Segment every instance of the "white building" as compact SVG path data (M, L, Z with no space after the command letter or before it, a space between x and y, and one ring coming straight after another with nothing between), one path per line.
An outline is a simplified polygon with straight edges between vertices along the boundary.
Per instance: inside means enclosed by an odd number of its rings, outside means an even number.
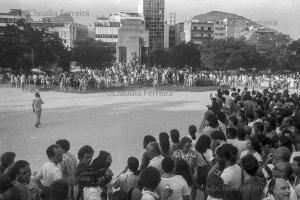
M95 24L95 39L103 42L108 43L116 44L118 41L118 31L120 27L120 21L112 21L111 19L103 17L99 17L98 16L97 21Z
M225 25L223 20L218 20L214 21L214 39L225 39L226 37L226 30Z
M146 30L145 27L144 17L137 13L122 11L112 15L114 21L120 20L121 25L118 31L118 39L116 51L116 56L117 62L129 64L132 60L137 62L140 63L144 60L148 53L149 43L149 30Z

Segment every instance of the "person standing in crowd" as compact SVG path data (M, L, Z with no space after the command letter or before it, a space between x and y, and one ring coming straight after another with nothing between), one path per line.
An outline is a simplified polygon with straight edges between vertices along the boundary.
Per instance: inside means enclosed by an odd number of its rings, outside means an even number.
M35 177L35 180L42 191L44 198L48 198L49 196L49 188L52 183L56 180L62 179L63 177L61 169L57 166L62 160L62 154L61 147L58 145L54 144L52 145L51 145L47 148L46 153L49 159L49 162L46 162L38 172Z
M163 161L162 162L162 167L164 171L164 172L161 176L161 180L157 188L157 191L160 196L161 199L176 200L189 200L191 191L185 179L180 175L175 175L174 172L174 161L173 159L169 157L165 157Z
M49 196L49 200L68 200L69 188L69 184L64 180L55 180L50 186Z
M31 180L31 171L30 166L28 162L23 160L19 160L14 164L13 169L16 177L16 181L14 181L14 184L16 188L18 188L21 193L21 200L39 200L40 196L40 191L36 186Z
M38 127L41 123L40 122L42 110L42 104L44 104L43 100L41 98L39 93L37 91L35 94L35 98L33 99L32 106L33 111L36 115L36 120L35 127L38 128Z
M167 133L163 132L162 131L159 135L159 143L162 156L166 157L169 156L170 156L170 146L169 135Z
M152 167L147 167L141 174L140 178L141 184L143 187L141 200L159 200L160 197L159 196L156 191L156 189L159 184L161 180L161 177L159 172L156 168Z
M157 142L152 142L147 145L146 150L148 154L149 158L151 158L151 159L148 166L155 167L161 174L163 173L163 169L162 168L161 163L164 157L161 154L159 146Z
M149 156L149 154L147 152L146 148L148 144L152 142L156 142L156 139L151 135L146 135L143 140L143 147L146 151L143 153L142 160L139 170L140 171L141 171L147 167L151 159Z
M197 156L196 152L191 149L192 147L192 140L189 138L185 136L180 141L178 147L180 148L174 152L172 156L172 157L175 161L175 162L182 159L186 161L188 164L192 174L193 173L196 171L197 165Z
M224 198L224 183L223 179L220 176L213 174L209 176L207 180L207 184L206 189L205 189L208 196L207 195L207 200L223 200Z
M88 145L84 145L86 146L81 147L79 151L78 150L78 155L79 163L76 170L75 174L75 178L78 188L78 193L76 199L77 200L82 200L83 198L83 188L85 187L79 184L80 183L79 178L80 180L80 175L88 170L90 166L94 153L94 151L92 147Z
M96 173L96 175L97 185L92 186L88 186L84 188L84 192L83 194L84 200L99 200L99 199L103 200L112 199L112 195L113 191L112 187L110 183L112 179L113 175L112 171L109 169L111 165L112 161L112 159L111 154L105 151L100 151L100 152L97 158L93 160L93 161L90 167L94 172L102 172L100 173Z
M177 129L173 129L170 131L170 135L172 143L170 150L170 154L172 155L178 148L178 146L180 139L180 134L178 130Z
M130 196L132 196L128 193L132 192L132 189L137 187L138 186L137 184L139 177L139 169L138 171L139 166L139 162L137 158L133 157L129 157L127 162L127 166L129 170L127 173L122 173L117 179L113 185L115 189L120 188L120 192L121 190Z
M282 178L275 178L277 179L272 179L269 184L268 189L267 197L262 200L290 200L290 190L288 182Z
M62 139L57 141L56 140L56 144L60 146L62 150L62 158L63 156L62 162L59 163L58 166L61 169L63 176L64 179L67 180L70 185L70 189L71 199L75 199L74 193L75 181L75 174L77 166L77 160L75 155L69 152L70 148L70 143L69 141L65 139Z
M210 138L213 131L219 130L219 125L218 120L214 112L209 110L205 113L205 116L201 125L198 131L200 134L200 135L204 134L209 136Z
M243 151L240 156L240 160L241 159L248 154L251 154L256 158L260 165L262 164L262 157L261 155L262 153L260 141L255 137L250 137L247 141L247 150Z
M206 135L201 135L196 144L197 162L198 167L194 175L194 179L195 179L198 185L199 188L200 186L202 190L205 191L207 176L210 169L213 164L214 158L212 150L210 148L211 139Z
M0 173L1 174L5 173L9 170L6 170L13 165L15 161L15 157L17 155L13 152L6 152L2 154L1 157Z
M243 196L243 200L256 200L261 199L263 194L264 186L263 182L256 176L256 174L259 168L259 164L257 159L251 154L249 154L243 157L241 162L243 174L244 181L241 187L241 189Z
M197 129L195 125L190 125L188 130L189 134L188 136L192 141L192 150L195 150L195 146L197 141L196 132L197 134Z

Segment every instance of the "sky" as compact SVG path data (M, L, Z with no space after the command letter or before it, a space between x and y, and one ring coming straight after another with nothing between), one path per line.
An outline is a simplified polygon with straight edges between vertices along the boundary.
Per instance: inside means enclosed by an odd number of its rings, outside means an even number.
M193 17L199 14L203 14L212 11L220 11L232 13L243 16L256 22L267 24L272 28L289 35L294 39L300 39L300 0L166 0L165 20L169 21L169 17L170 13L176 13L177 18L175 22L180 22ZM73 18L76 22L88 25L89 24L94 24L97 16L108 16L111 12L116 12L120 10L137 11L138 4L139 0L0 0L0 12L7 12L12 8L27 10L32 14L34 19L41 18L41 15L55 15L56 13L69 12L77 12L77 15L82 15Z

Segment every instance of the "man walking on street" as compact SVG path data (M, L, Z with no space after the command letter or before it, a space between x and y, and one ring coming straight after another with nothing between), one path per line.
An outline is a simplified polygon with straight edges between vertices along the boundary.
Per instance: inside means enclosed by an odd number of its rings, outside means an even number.
M40 124L40 121L42 109L42 106L40 105L44 104L44 103L41 98L39 93L37 91L35 94L35 98L33 100L32 104L33 112L36 113L36 121L35 126L37 129Z

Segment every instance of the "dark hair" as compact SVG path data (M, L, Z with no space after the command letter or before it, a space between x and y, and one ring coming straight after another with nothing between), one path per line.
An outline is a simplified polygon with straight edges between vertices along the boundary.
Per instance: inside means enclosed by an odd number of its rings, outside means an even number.
M236 131L236 135L239 140L244 140L246 137L246 132L244 128L238 128Z
M246 118L248 119L249 117L250 120L254 120L254 113L251 111L246 111Z
M189 186L191 186L193 184L192 181L192 175L191 175L188 163L184 160L180 159L181 160L176 161L175 174L177 175L181 175L186 181Z
M151 135L146 135L143 140L143 146L145 149L147 145L151 142L156 142L156 139Z
M235 128L227 128L226 130L226 134L228 139L233 139L237 136L236 135L237 132Z
M54 145L51 145L47 148L46 153L49 159L50 159L55 156L54 148L55 149L60 148L60 146L56 144L52 144Z
M178 130L176 129L172 129L170 132L171 141L174 143L178 143L179 142L180 134Z
M215 114L211 112L208 112L206 116L206 120L208 121L209 126L214 127L212 128L217 128L219 124L218 121L218 120Z
M220 132L222 131L217 130L213 132L212 131L211 138L214 140L218 140L216 139L226 141L226 137L225 137L224 133Z
M247 154L249 155L244 156L241 161L242 167L250 176L254 176L256 174L259 167L259 165L258 160L251 154Z
M170 148L169 135L166 133L165 132L161 132L159 135L159 141L160 148L162 152L162 153L167 154L169 154L170 150Z
M209 136L205 135L201 135L197 141L196 146L195 144L195 148L198 152L203 153L205 153L207 149L209 149L210 148L211 140Z
M60 146L64 151L68 152L70 148L70 144L68 140L64 139L59 139L61 140L56 141L56 144Z
M262 153L260 141L256 138L258 137L253 136L251 137L249 137L249 139L251 143L252 148L260 154Z
M300 113L297 113L293 118L293 125L294 125L296 129L300 130Z
M40 95L37 91L35 94L35 98L36 97L40 98Z
M162 170L163 168L164 172L169 173L173 171L174 169L174 164L175 166L174 161L173 159L169 157L165 157L162 161Z
M129 170L131 170L135 175L139 175L139 169L138 171L139 166L139 162L137 158L133 157L129 157L127 163Z
M62 180L57 180L51 183L49 194L50 200L64 200L68 198L69 190L69 186L67 182L65 180L61 179Z
M287 137L283 135L282 134L279 138L280 144L280 146L287 147L291 152L293 151L292 140Z
M0 194L4 193L9 189L13 187L14 187L12 181L9 176L8 176L4 174L0 174Z
M81 147L78 152L78 159L81 160L84 156L84 154L93 154L94 152L93 148L91 146L87 145L86 145L82 147Z
M273 117L269 117L269 118L264 119L269 122L271 130L275 130L277 125L277 123L275 119Z
M236 126L238 125L238 120L236 116L237 115L232 115L230 116L229 117L229 121L231 121L235 127Z
M224 112L220 111L218 111L216 115L217 115L218 120L222 122L224 124L226 124L227 118L226 119L226 114Z
M294 157L294 161L298 162L297 163L297 165L300 169L300 156L296 156L298 157Z
M181 149L183 148L186 143L192 143L192 140L189 138L185 136L180 140L180 141L178 145L178 148Z
M197 129L195 125L190 125L188 130L190 135L193 140L196 140L196 135L195 135L197 131Z
M206 190L207 194L214 198L221 199L223 199L224 195L224 183L223 179L219 176L215 174L211 174L207 179L206 186Z
M141 183L142 187L144 187L148 189L155 190L159 183L160 183L161 179L160 173L159 172L156 168L152 167L147 167L147 168L143 170L139 178Z
M262 132L263 132L264 128L264 124L260 122L256 122L255 121L254 126L256 126L259 131Z
M234 146L231 144L225 143L227 144L224 144L220 146L217 149L216 153L220 158L231 162L231 163L235 163L237 159L238 149Z
M19 174L19 170L24 168L29 165L30 165L27 161L23 160L19 160L14 164L13 169L13 171L16 175Z
M264 112L258 109L256 110L255 111L255 112L259 119L262 119L260 118L264 117Z
M1 165L4 169L4 170L12 164L15 158L16 154L13 152L6 152L2 154L1 157Z

